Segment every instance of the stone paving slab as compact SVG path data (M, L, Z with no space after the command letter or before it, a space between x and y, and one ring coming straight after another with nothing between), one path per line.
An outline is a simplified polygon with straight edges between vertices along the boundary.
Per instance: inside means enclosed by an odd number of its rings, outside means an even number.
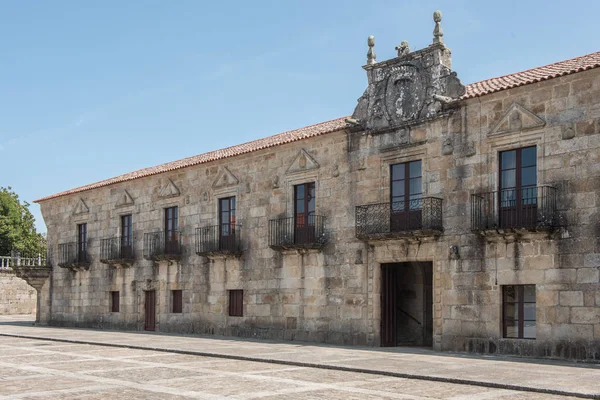
M184 355L206 356L240 360L248 364L224 367L223 370L229 369L250 371L254 369L269 370L264 366L258 366L256 362L265 362L273 364L324 369L320 374L325 381L330 371L349 372L480 386L494 388L600 399L600 365L499 357L481 357L435 352L429 350L404 348L386 349L329 346L294 342L272 342L201 336L187 336L150 333L108 331L32 326L4 323L0 317L0 338L10 335L31 339L45 339L110 346L118 346L124 348L111 348L111 354L119 360L146 362L163 352L172 352L180 354L164 354L173 365L178 365L177 355L181 357L181 362L199 369L220 368L215 360L203 365L204 359L194 360ZM55 361L59 369L62 361L76 360L76 355L68 354L64 360L55 353L42 356L45 361L40 366ZM163 371L154 375L155 379L177 379L186 378L186 372ZM102 348L87 349L80 344L74 344L82 350L81 355L100 356L104 353ZM140 380L146 379L150 371L139 370ZM289 378L291 385L293 381L293 373ZM118 378L114 376L100 376L106 378ZM277 372L285 377L287 372ZM0 339L0 345L8 342ZM26 360L31 361L29 354Z

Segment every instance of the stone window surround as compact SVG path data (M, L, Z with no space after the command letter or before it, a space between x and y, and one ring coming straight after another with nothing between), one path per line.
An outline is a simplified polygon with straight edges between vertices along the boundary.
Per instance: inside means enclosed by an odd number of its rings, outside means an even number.
M241 227L243 226L241 217L240 212L244 208L240 207L239 185L232 186L223 188L213 189L213 195L214 203L212 207L214 212L214 216L212 221L207 225L219 225L219 200L223 198L232 197L236 197L236 224ZM203 226L202 221L201 221L200 225Z
M544 183L543 169L544 153L544 137L546 136L543 129L530 132L518 132L497 137L491 137L487 138L488 144L486 150L488 158L488 190L497 190L499 187L499 165L500 152L533 146L536 146L537 170L537 184L538 186ZM483 187L482 191L487 191Z
M294 186L306 183L315 182L315 215L321 215L319 211L320 210L319 181L319 175L318 170L312 169L314 170L295 172L286 176L285 188L286 202L286 215L293 217L295 199L294 198Z

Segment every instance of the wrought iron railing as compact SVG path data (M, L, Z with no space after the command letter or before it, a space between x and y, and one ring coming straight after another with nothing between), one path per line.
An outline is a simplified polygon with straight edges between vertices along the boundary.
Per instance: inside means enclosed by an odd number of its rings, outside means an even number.
M301 216L290 218L274 219L269 221L269 246L275 249L298 248L321 248L326 244L327 240L324 228L325 217L317 215Z
M223 224L219 225L197 228L195 232L195 242L196 252L198 255L223 254L223 255L230 254L232 255L241 254L241 237L240 226L235 224Z
M78 243L76 242L67 243L59 244L58 249L58 266L67 268L74 267L84 267L90 265L90 259L89 255L87 251L87 244Z
M431 234L443 231L442 218L442 199L434 197L424 197L407 201L401 201L357 206L355 210L355 230L357 238L364 239L371 239L401 236L414 233L418 231L423 234Z
M112 238L102 239L100 242L100 262L110 264L119 261L132 261L135 259L134 255L133 236L118 236Z
M529 229L552 228L557 225L557 215L556 188L549 186L538 186L536 187L514 188L471 195L471 212L472 230L477 231L501 229Z
M144 233L143 257L146 259L156 260L167 259L179 259L182 253L181 238L180 232L176 231L167 232L162 231L158 232Z

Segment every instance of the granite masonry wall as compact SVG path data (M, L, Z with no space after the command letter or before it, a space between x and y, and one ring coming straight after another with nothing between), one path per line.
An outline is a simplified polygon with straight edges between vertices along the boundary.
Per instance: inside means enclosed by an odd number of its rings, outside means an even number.
M16 277L13 271L9 270L0 270L0 315L36 314L36 293L35 289L29 286L23 279Z

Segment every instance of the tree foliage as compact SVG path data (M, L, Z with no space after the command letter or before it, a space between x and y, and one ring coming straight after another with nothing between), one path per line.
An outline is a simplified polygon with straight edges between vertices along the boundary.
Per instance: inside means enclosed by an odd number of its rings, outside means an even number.
M44 235L36 232L35 225L35 220L29 209L29 203L20 201L17 194L12 191L11 187L5 188L0 186L0 255L9 255L12 250L18 250L22 255L29 256L34 256L38 254L45 254L46 250L46 239Z

